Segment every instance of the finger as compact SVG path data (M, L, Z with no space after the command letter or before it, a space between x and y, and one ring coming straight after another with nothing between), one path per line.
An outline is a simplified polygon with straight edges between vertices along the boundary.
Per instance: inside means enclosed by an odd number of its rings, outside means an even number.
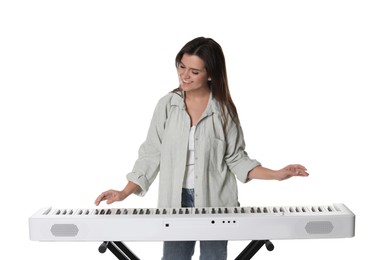
M117 201L118 201L118 196L117 198L116 194L111 194L111 196L107 197L106 203L109 204L111 204Z
M305 172L304 172L303 173L302 171L301 176L306 176L304 177L309 176L309 173Z
M302 166L304 165L297 164L293 164L288 166L295 169L298 169L306 171L307 170L306 167Z
M306 176L308 175L307 170L306 168L300 165L292 165L290 166L289 166L288 170L293 173L294 173L295 176Z
M100 196L95 200L95 205L98 206L103 199L102 195L98 195Z
M304 170L300 169L296 171L296 176L308 176L309 174Z
M113 192L110 192L105 198L107 204L111 204L119 200L118 199L117 193Z
M106 198L107 196L107 192L103 192L102 194L98 196L99 197L95 200L95 204L97 207L100 203L102 201L108 199Z
M94 203L96 207L97 206L100 204L101 200L97 199L96 199Z
M100 195L96 198L95 202L94 202L97 207L100 203L102 199L101 196L102 198L102 194Z

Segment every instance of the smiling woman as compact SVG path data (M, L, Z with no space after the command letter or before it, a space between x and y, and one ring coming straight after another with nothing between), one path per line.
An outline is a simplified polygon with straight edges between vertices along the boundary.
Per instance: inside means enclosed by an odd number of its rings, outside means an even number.
M237 179L246 184L250 179L283 180L295 176L308 176L305 167L296 164L287 166L279 170L271 170L264 167L256 160L250 158L245 150L245 144L236 109L229 92L224 54L219 44L210 38L198 37L186 44L179 52L176 57L176 65L180 86L160 99L155 109L146 140L139 149L139 157L135 163L133 170L127 176L128 183L122 191L110 190L104 192L96 199L95 204L99 205L101 201L106 200L108 204L125 199L131 194L144 195L159 173L159 191L158 206L167 208L188 207L234 207L239 205ZM164 242L163 260L190 259L194 253L195 241L182 241L174 242ZM200 259L217 259L222 260L227 258L227 241L200 241Z
M239 125L238 116L237 111L230 94L227 76L225 57L222 48L217 42L210 38L198 37L189 42L180 50L175 59L180 78L180 66L187 57L187 56L191 56L195 66L203 66L207 73L207 82L208 86L219 105L222 113L222 117L224 128L225 130L228 118L229 115L236 125ZM173 91L183 91L183 86L181 85Z

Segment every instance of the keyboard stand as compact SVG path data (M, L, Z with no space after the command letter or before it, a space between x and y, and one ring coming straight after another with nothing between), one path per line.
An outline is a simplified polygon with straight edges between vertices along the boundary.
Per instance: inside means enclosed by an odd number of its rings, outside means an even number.
M98 249L100 253L105 253L108 248L119 260L140 260L127 246L120 241L105 241L100 245L99 249ZM268 251L271 251L275 248L271 241L267 240L252 240L248 245L234 260L250 260L261 248L261 247L265 245Z

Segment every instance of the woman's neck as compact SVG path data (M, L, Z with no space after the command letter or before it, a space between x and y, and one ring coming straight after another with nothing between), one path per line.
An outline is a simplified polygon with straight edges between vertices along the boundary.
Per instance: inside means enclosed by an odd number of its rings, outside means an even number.
M210 91L209 89L206 91L189 91L185 93L185 102L188 115L189 114L191 121L191 126L197 125L200 119L208 104L210 96Z
M208 88L202 88L200 89L188 91L185 92L185 96L187 101L191 101L194 102L205 99L208 99L210 95L210 89Z

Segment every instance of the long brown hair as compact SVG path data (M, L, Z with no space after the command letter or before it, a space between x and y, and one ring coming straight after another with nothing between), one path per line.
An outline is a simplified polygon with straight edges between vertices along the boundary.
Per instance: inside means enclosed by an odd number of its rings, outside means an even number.
M184 54L195 55L202 59L205 64L205 68L211 80L209 84L212 94L219 104L221 111L223 124L225 132L227 127L228 115L231 117L234 123L239 127L239 121L237 111L230 94L227 76L225 59L222 48L217 42L210 38L198 37L185 44L183 48L178 53L175 60L176 67L178 67ZM172 91L175 92L181 90L180 87Z

